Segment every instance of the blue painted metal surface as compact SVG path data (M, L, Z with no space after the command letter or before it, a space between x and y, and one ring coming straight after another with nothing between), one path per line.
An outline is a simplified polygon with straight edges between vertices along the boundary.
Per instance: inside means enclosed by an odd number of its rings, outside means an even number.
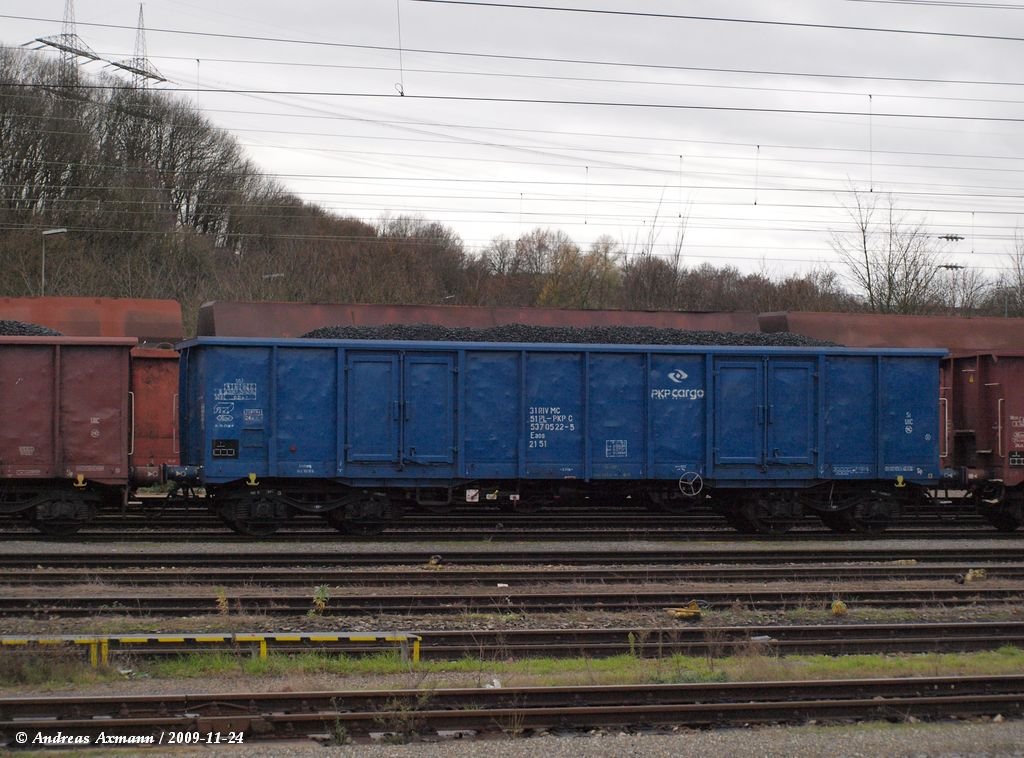
M807 485L830 479L934 481L939 478L939 361L944 351L822 348L752 348L387 342L202 338L181 344L183 463L201 466L205 483L223 483L247 478L328 478L358 486L435 486L480 480L544 479L617 480L675 480L687 472L698 472L712 486Z

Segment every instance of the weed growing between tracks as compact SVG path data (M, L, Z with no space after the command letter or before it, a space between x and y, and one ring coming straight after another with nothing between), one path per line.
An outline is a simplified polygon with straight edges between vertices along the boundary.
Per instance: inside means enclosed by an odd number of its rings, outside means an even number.
M343 746L349 744L351 739L348 729L341 719L336 717L333 723L331 733L331 744L334 746ZM339 702L336 698L331 698L331 708L339 713L341 710L341 706Z
M388 700L384 707L386 714L382 714L376 721L385 734L384 742L390 744L404 744L409 742L420 732L422 725L422 718L417 717L418 712L429 707L432 695L431 691L427 689L418 694L414 703L403 699ZM409 687L410 690L418 687Z
M8 651L0 656L0 686L9 687L30 687L44 689L65 688L69 686L81 686L121 680L121 675L113 668L108 666L93 668L83 661L80 651L51 650L44 654Z
M477 686L498 679L503 686L604 684L682 683L955 675L985 675L1014 674L1024 670L1024 650L1010 646L987 652L944 654L845 655L841 656L809 655L775 656L752 644L732 655L714 659L676 655L659 658L643 658L628 654L604 658L544 658L517 660L482 660L473 656L454 661L422 661L414 666L392 651L366 656L338 656L312 653L290 656L273 656L265 660L247 659L216 653L187 655L176 659L142 663L135 667L136 674L158 679L238 679L240 687L251 678L282 679L323 675L329 677L330 686L340 686L336 677L346 677L345 688L375 687L422 688L445 686ZM0 684L9 686L19 683L4 675ZM68 682L75 672L68 671Z
M123 680L117 669L131 670L125 677L168 681L209 679L218 685L242 688L262 679L269 688L306 678L310 688L345 686L354 688L444 686L498 686L584 684L617 684L849 678L868 677L1005 674L1024 670L1024 649L1008 646L985 652L942 654L777 655L774 650L754 641L736 646L716 637L714 629L706 631L706 653L696 656L669 655L668 647L639 633L629 639L629 653L608 657L542 658L516 658L511 651L468 656L456 661L424 660L415 665L402 659L398 650L353 656L315 652L273 655L263 660L226 653L207 652L162 659L120 657L114 666L92 669L82 651L52 649L40 654L6 649L0 657L0 687L11 690L27 687L40 690L116 683Z

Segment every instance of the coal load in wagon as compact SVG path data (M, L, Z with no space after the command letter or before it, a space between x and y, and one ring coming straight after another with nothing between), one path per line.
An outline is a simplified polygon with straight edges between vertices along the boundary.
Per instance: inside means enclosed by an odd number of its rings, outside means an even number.
M44 326L36 324L14 320L0 320L0 336L62 336L62 333Z
M836 346L833 342L818 340L794 333L744 333L634 326L559 327L513 324L482 328L456 327L422 324L388 324L380 326L353 326L347 325L319 328L304 334L303 338L353 340L367 340L520 343L667 345L777 347L819 347Z

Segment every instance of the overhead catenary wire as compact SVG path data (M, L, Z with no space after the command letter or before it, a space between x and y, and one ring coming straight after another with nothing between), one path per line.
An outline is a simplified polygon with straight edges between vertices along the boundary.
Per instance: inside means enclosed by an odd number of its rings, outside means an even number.
M511 61L645 69L673 71L694 71L771 76L902 82L997 86L1024 86L1024 81L1008 80L946 79L930 77L913 77L842 73L691 66L660 64L632 61L616 61L599 59L517 55L512 54L405 47L403 52L461 58L475 58ZM385 45L372 45L253 35L241 35L191 30L147 28L147 33L161 33L310 46L320 46L368 51L397 52L397 47ZM57 19L0 14L0 18L48 22L53 22ZM79 26L91 26L103 28L126 29L130 27L114 24L77 22Z
M668 174L668 169L660 171L656 166L621 165L613 167L609 165L600 166L594 157L613 156L619 158L629 154L630 160L621 162L629 164L641 162L634 158L636 153L646 160L640 151L626 151L602 148L596 146L592 148L560 145L555 147L547 146L541 147L535 144L519 145L494 145L492 139L490 147L523 151L533 151L537 154L543 154L544 150L553 155L560 153L565 164L564 168L572 168L574 160L585 167L584 171L586 175L583 188L584 212L584 219L597 226L600 222L600 209L596 204L603 202L598 191L602 186L598 178L598 170L606 176L608 171L638 171L651 172L651 176ZM518 186L530 188L525 192L516 192L514 186L506 189L487 184L474 183L479 175L477 171L460 167L449 167L452 171L446 171L443 175L439 172L434 178L438 181L431 185L433 191L446 186L461 186L445 183L458 180L464 182L462 186L474 188L466 194L472 196L475 191L488 194L500 191L516 195L520 206L520 218L529 219L537 217L531 208L526 208L524 215L522 205L525 199L537 194L536 189L546 187L553 193L562 195L552 200L563 204L573 202L575 194L568 185L538 185L534 182L524 181ZM753 139L748 143L725 140L716 141L712 140L679 140L673 141L686 144L732 144L736 145L747 144L755 147L755 177L754 188L755 194L763 189L762 180L770 185L775 181L798 183L802 172L792 167L793 178L788 178L781 172L762 171L761 161L772 161L772 167L784 166L783 159L776 155L762 154L765 150L774 150L770 145L771 140ZM365 163L372 165L378 159L393 158L395 163L419 160L428 161L433 158L439 161L456 161L471 166L474 158L460 150L458 154L451 156L441 154L431 155L412 154L409 150L401 150L394 153L380 154L370 151L357 149L352 153L360 153L359 157L363 157L368 159ZM257 174L271 178L280 178L289 181L293 178L302 182L321 183L340 181L348 182L363 181L362 177L353 172L324 172L318 175L299 172L286 172L268 171ZM687 159L687 180L691 176L705 177L716 176L728 176L729 172L699 172L701 159L734 161L743 160L738 156L706 156L696 155L691 163L689 153ZM998 188L989 188L995 190L986 197L984 192L970 204L981 214L986 213L989 201L1015 202L1020 198L1012 193L1012 188L1008 188L1002 194ZM885 178L884 189L894 188L902 194L902 189L915 186L912 182L913 176L907 173L908 168L894 163L892 175ZM664 153L678 159L680 164L678 179L676 183L681 196L684 189L692 186L703 189L710 183L706 181L683 181L682 170L682 160L680 152L671 142ZM400 187L411 182L429 181L429 177L413 176L410 181L409 172L393 172L388 174L387 178L367 178L369 182L388 182L392 186ZM866 151L869 165L881 169L885 164L875 160L875 153L899 155L924 154L942 154L942 151L923 151L875 150L875 145L869 144ZM805 191L809 192L816 188L822 191L833 192L828 186L840 181L840 177L830 178L827 174L820 177L804 178L803 184ZM809 164L808 155L820 155L820 153L807 153L802 150L817 150L830 149L821 145L811 145L787 149L801 151L789 159L795 165ZM539 141L536 137L556 130L517 129L510 128L502 134L515 133L529 136L527 142L534 143ZM482 162L493 164L503 163L513 166L538 165L524 161L514 161L498 157L492 152L489 157L482 158ZM242 142L243 146L257 149L274 150L288 149L286 145L260 144L258 140L251 140L248 144ZM300 103L295 102L281 107L290 110L283 117L299 118L303 117ZM935 207L923 209L929 213L939 211L946 213L948 209L937 207L950 199L948 195L957 193L948 193L932 196L936 198L946 198ZM452 139L451 144L469 147L482 147L480 140L466 140ZM307 96L307 92L286 90L270 92L291 98ZM460 210L458 204L442 203L439 207L441 212L457 214ZM837 150L849 151L849 155L854 156L864 154L864 149L840 145L835 146ZM948 190L967 190L975 185L947 183L942 186ZM210 88L211 94L236 90L245 95L248 91L245 87L234 88ZM345 152L326 148L306 148L318 153L321 158L333 151L342 156ZM638 135L626 135L631 139L636 138L656 140L660 138L654 133ZM629 190L644 191L640 188L631 187L631 182L610 183L606 186L622 186ZM984 171L985 167L966 166L950 168L961 171ZM384 124L385 119L350 119L371 124ZM1004 175L1017 170L1009 166L992 167ZM415 171L431 171L430 164L415 164ZM820 208L824 210L830 205L834 210L842 207L836 203L820 203ZM414 202L403 207L429 207L423 202ZM785 207L798 204L783 204L773 205L767 202L765 207ZM574 81L585 80L587 77L561 77L562 80L570 79ZM924 196L916 198L915 206L927 205L928 201L920 202ZM651 182L651 192L655 186L662 187L668 182ZM406 67L399 61L400 72L411 71L413 67ZM471 125L461 125L461 128L493 128L486 125L475 127ZM985 98L969 98L958 102L977 102ZM629 198L630 202L642 205L646 200ZM423 126L423 120L407 122L413 124L418 128ZM873 172L869 177L869 184L874 188L874 177ZM556 168L551 160L540 165ZM716 207L716 205L698 203L697 207ZM254 129L250 131L254 135L268 131ZM364 140L368 138L361 136L352 136L348 138ZM410 137L392 137L396 140L400 139L412 141ZM1016 156L1005 156L1011 160L1024 160ZM400 41L397 50L401 53L404 47ZM960 195L961 199L968 197L969 192L965 192ZM722 203L717 207L728 207L730 203ZM212 96L208 99L204 97L204 102L208 103L213 100ZM227 108L209 112L227 112ZM383 177L385 172L377 172L377 177ZM742 185L744 182L729 182L734 185ZM386 166L385 161L378 161L378 165ZM649 142L649 144L666 144L663 142ZM487 72L481 72L479 76L487 76ZM457 128L447 124L444 128ZM632 107L629 102L622 107ZM315 88L309 88L310 92L315 93ZM850 165L856 165L856 161L850 161ZM364 197L367 193L355 193ZM374 174L372 169L365 174ZM693 228L699 228L696 221ZM852 115L848 118L856 118L859 116ZM733 85L723 85L731 89ZM431 144L439 144L437 139ZM722 188L715 186L716 192ZM928 189L919 185L918 189ZM965 115L963 114L944 114L948 115ZM956 213L963 212L957 208ZM565 218L572 219L571 214ZM871 108L868 113L871 119ZM323 117L331 118L330 114ZM907 101L912 98L902 98ZM972 152L966 149L964 153ZM918 96L911 96L916 100ZM926 166L930 170L934 167ZM196 90L200 89L197 83ZM752 87L747 89L758 90ZM822 160L819 164L826 163ZM1006 152L1012 152L1011 148ZM859 165L863 166L863 160ZM457 174L451 177L451 173ZM1001 206L998 210L1004 210ZM302 193L307 194L308 190ZM995 150L990 152L1000 152ZM840 172L835 172L835 176Z
M609 9L574 6L554 6L534 4L471 0L411 0L412 2L461 6L473 6L489 8L616 16L719 23L725 23L820 30L847 31L951 38L991 41L1024 42L1024 37L1005 35L882 27L875 27L847 24L831 24L732 17Z
M697 111L715 111L755 114L803 115L849 117L864 117L869 115L869 111L803 108L782 108L667 102L663 103L639 101L485 96L481 95L430 95L426 94L402 95L397 93L330 90L307 90L250 88L206 87L203 93L251 95L282 95L312 97L384 99L404 99L437 102L445 101L452 102L501 103L521 105L564 105L592 107ZM967 115L959 114L893 112L887 111L870 114L875 118L902 118L915 120L968 121L1000 123L1024 123L1024 116ZM77 90L114 90L124 88L116 84L76 84L73 88ZM193 93L193 87L161 87L162 92ZM18 88L36 86L29 84L15 83L7 86Z
M340 114L303 114L300 119L342 121L402 128L441 128L493 132L506 132L568 137L583 137L648 142L659 142L753 148L755 142L700 139L635 134L618 134L610 132L590 132L423 120L378 119ZM902 150L852 145L847 146L803 144L759 143L765 148L811 152L841 152L955 158L971 160L1024 161L1024 155L963 153L944 151ZM296 135L371 139L369 135L315 132L303 132L295 130L256 128L243 125L231 129L240 132L263 132ZM203 112L232 114L265 118L295 118L296 114L208 107ZM438 142L491 146L495 144L464 139L430 139L374 135L372 139ZM58 114L18 114L18 118L51 121L67 121L83 124L82 118ZM624 153L620 150L560 145L559 149L569 151L587 150L599 152ZM203 129L208 125L169 121L168 127ZM497 142L499 147L530 147L527 145L512 145ZM1007 170L997 167L985 167L977 170ZM108 104L92 101L101 106Z
M447 76L485 77L498 80L507 79L520 79L535 81L633 85L772 93L785 93L853 97L859 94L848 90L828 90L746 84L733 84L684 81L667 81L655 79L631 79L558 75L550 73L524 73L496 71L477 71L410 67L403 64L398 67L327 63L317 63L283 60L219 58L203 57L209 64L214 62L275 67L321 68L332 70L398 72L403 80L405 72ZM898 92L875 93L881 97L902 100L920 100L999 104L1024 104L1024 100L990 97L976 97ZM758 76L811 77L830 76L808 72L780 72L768 70L738 70L708 67L687 69L699 73L749 74ZM983 83L954 80L923 80L911 78L888 77L884 79L896 83L932 83L954 85L978 85ZM834 75L834 78L874 80L878 78L864 75ZM992 82L983 82L991 86L1024 86L1024 82ZM186 60L181 56L165 56L153 55L153 59ZM0 45L0 49L16 50L21 48Z

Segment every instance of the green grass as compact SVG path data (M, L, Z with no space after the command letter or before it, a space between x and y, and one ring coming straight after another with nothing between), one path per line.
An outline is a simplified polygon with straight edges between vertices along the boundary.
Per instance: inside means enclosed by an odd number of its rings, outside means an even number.
M310 653L292 656L272 655L266 659L251 659L218 654L195 654L171 660L150 662L141 668L154 678L239 677L326 674L351 677L417 674L424 678L445 675L489 681L494 676L509 684L534 684L544 686L575 684L624 684L852 678L957 675L994 675L1024 671L1024 650L1009 646L993 651L958 654L921 654L829 656L819 655L778 657L758 654L738 655L714 660L676 655L651 660L628 655L603 658L534 659L488 661L472 658L450 661L425 661L413 666L394 652L355 657Z
M96 668L91 667L83 650L72 652L54 650L46 653L30 654L6 651L0 657L0 686L14 688L23 687L49 688L86 685L118 680L122 677L114 668L108 666Z
M130 661L135 675L160 679L243 679L325 675L350 679L342 686L358 688L362 679L375 679L373 687L389 680L397 686L444 686L449 683L478 687L497 677L505 686L529 685L546 686L584 684L632 684L961 675L993 675L1024 672L1024 649L1008 646L996 650L972 653L886 654L832 656L818 655L794 655L779 657L753 649L729 657L717 658L671 655L658 658L643 658L627 654L604 658L484 660L469 657L453 661L422 661L415 665L403 660L397 650L357 656L312 652L294 655L272 653L265 659L219 652L197 653L171 658ZM53 651L45 655L0 655L0 687L56 689L120 680L117 664L93 670L84 657Z

